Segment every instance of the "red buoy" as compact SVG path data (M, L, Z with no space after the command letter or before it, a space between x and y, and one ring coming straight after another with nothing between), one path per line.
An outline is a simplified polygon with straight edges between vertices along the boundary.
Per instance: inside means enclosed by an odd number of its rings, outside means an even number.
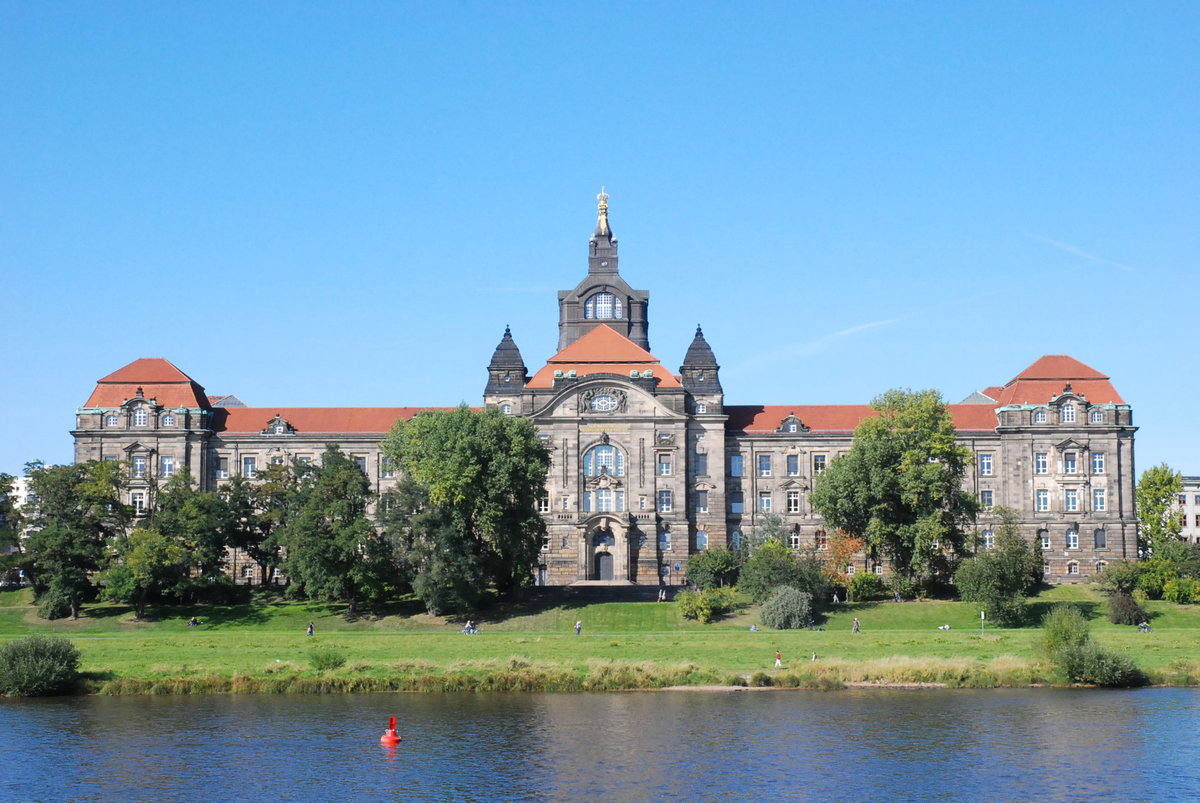
M396 723L396 719L394 716L390 718L388 727L380 738L380 743L389 746L394 746L403 740L397 733L395 727Z

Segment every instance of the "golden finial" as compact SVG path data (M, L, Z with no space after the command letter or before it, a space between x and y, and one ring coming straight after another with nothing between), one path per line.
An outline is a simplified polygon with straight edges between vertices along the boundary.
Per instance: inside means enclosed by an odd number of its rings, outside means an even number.
M608 227L607 214L608 206L607 202L609 197L605 191L605 187L602 185L601 193L597 195L598 203L598 233L603 235L608 233Z

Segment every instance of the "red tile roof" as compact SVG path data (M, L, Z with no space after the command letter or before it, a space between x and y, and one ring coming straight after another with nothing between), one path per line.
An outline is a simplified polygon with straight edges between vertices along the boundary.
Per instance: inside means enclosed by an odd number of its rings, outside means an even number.
M1007 383L995 397L999 405L1044 404L1062 393L1066 385L1070 383L1072 392L1083 397L1089 402L1095 404L1125 404L1111 382L1110 378L1074 358L1064 355L1047 355L1038 360Z
M453 410L458 408L452 407L337 408L286 408L282 407L262 408L219 408L213 411L213 430L229 434L256 434L267 428L269 423L278 415L291 425L298 435L373 434L382 436L388 432L396 421L409 419L426 410Z
M163 383L192 382L192 379L166 359L160 358L140 358L97 381L101 383L143 383L156 384Z
M813 432L851 433L863 419L879 415L870 405L753 405L739 406L727 405L724 409L729 417L728 426L729 431L743 431L749 433L768 433L777 431L786 417L793 414ZM998 424L994 410L988 405L953 404L947 405L957 431L993 431Z
M651 370L660 387L681 388L680 380L661 365L659 359L607 325L602 324L588 332L554 356L525 385L531 388L552 388L555 370L565 373L574 370L579 377L597 374L614 374L628 379L631 370L642 372Z
M117 407L135 396L140 386L146 399L154 399L162 406L208 409L209 404L202 387L167 360L160 358L141 358L100 379L84 407Z
M1079 361L1067 355L1045 355L1018 374L1014 380L1040 380L1044 379L1073 380L1094 379L1107 380L1109 377Z

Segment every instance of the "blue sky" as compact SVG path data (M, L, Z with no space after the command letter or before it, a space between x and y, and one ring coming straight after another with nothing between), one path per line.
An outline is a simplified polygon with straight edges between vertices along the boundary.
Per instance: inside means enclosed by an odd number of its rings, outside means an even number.
M598 189L606 185L625 278L651 294L651 350L675 370L700 322L721 364L728 403L863 403L890 387L937 387L949 401L1009 379L1044 353L1067 353L1110 375L1136 414L1138 471L1160 462L1200 475L1194 287L1200 250L1200 6L1193 3L107 3L0 2L0 328L6 359L0 387L0 471L18 473L26 460L70 461L72 415L100 377L139 357L167 357L213 393L236 393L253 406L387 406L480 403L488 358L508 323L532 372L556 349L556 293L582 278Z

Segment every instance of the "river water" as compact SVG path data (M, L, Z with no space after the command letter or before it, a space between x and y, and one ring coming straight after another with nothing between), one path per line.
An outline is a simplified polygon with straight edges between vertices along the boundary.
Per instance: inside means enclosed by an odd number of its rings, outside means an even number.
M1184 800L1200 798L1200 691L1191 688L1124 691L1026 689L1022 690L892 690L543 694L149 697L0 700L0 800L222 801L227 800L385 801L606 800L648 801L837 800ZM393 714L405 741L394 750L381 746L377 739Z

